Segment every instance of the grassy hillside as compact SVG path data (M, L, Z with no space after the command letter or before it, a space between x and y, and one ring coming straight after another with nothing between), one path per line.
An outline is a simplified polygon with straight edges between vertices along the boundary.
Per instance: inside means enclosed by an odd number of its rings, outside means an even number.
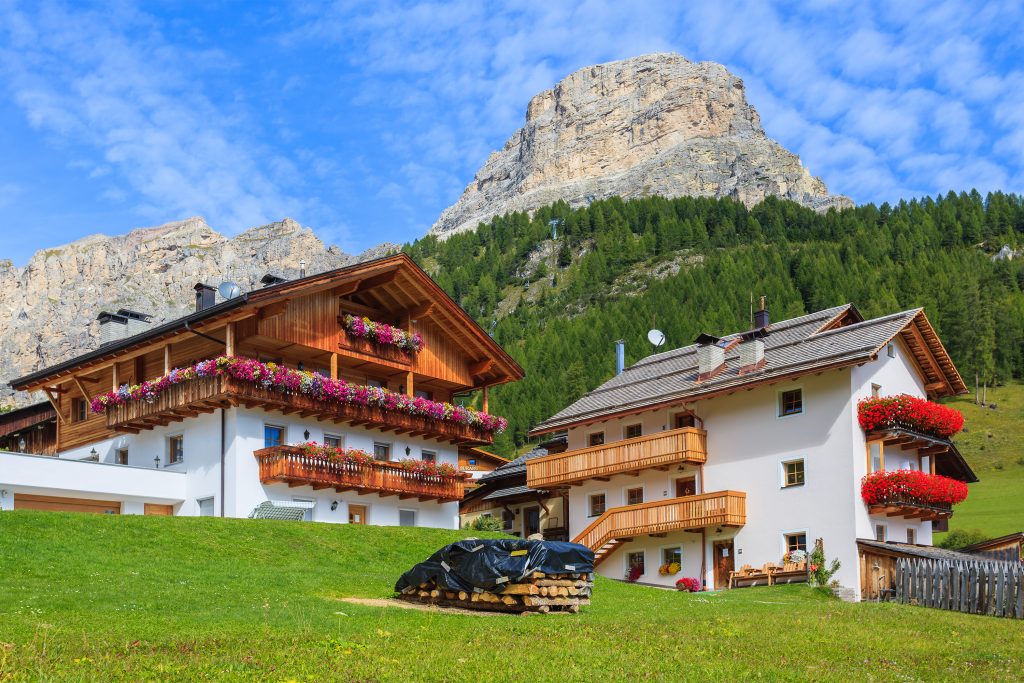
M687 595L599 579L593 605L577 615L483 617L364 606L340 601L344 596L386 597L400 572L461 533L450 531L197 518L103 517L55 513L0 513L0 680L334 680L699 680L896 679L931 680L971 677L981 680L1013 680L1024 665L1020 623L895 605L849 605L823 597L801 586L752 589L712 595Z

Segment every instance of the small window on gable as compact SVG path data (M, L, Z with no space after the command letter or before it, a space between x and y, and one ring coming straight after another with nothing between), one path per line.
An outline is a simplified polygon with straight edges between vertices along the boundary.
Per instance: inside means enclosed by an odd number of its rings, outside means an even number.
M916 544L916 534L915 529L911 528L907 528L907 544Z
M593 517L599 516L605 512L606 506L606 497L604 493L594 494L589 496L589 506L590 516Z
M875 535L876 541L882 542L886 542L886 529L885 525L881 524L875 524Z
M644 503L644 491L643 487L634 487L626 490L626 499L627 505L638 505Z
M593 432L588 435L588 446L598 446L604 444L604 432L602 431L600 432Z
M630 439L637 438L642 436L642 423L637 423L635 424L627 425L624 429L624 439Z
M889 358L896 358L896 349L894 343L889 343L887 346L887 354Z
M72 401L72 413L74 422L81 422L88 419L88 411L89 405L87 400L83 398L74 398Z
M799 414L803 412L802 389L798 388L790 390L783 391L778 394L778 399L779 403L778 410L778 415L781 417Z
M807 551L806 534L805 532L797 532L793 533L789 533L784 535L785 544L787 553L792 552L796 550Z
M782 462L783 474L783 487L802 486L805 482L805 468L803 459Z
M872 383L871 388L871 394L872 398L879 398L881 393L881 385Z

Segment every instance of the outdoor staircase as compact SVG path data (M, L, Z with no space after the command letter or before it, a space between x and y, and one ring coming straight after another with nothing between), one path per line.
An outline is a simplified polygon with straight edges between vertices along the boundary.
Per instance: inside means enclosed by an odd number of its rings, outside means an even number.
M599 565L616 550L618 546L631 539L612 539L596 550L594 557L594 566L597 567Z

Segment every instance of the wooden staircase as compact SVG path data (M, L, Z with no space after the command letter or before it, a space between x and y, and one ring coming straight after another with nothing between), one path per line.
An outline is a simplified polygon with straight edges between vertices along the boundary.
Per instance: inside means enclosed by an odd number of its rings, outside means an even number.
M695 530L710 526L722 526L737 527L745 524L745 493L734 491L722 491L668 499L635 505L629 505L608 509L572 541L585 545L595 551L595 567L606 559L620 546L637 536L661 534L679 530Z

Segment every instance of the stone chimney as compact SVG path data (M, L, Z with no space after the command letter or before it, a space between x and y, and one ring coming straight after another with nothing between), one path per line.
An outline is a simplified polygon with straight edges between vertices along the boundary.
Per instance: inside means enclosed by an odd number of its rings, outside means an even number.
M99 322L100 340L100 347L135 335L145 331L150 325L151 315L121 308L115 313L103 311L96 317Z
M768 332L763 328L758 328L743 334L741 343L739 345L739 365L738 374L745 374L763 368L766 362L764 355L765 346L763 340Z
M698 346L698 373L697 382L712 378L724 369L726 344L722 339L703 333L695 341Z
M766 297L762 295L760 298L759 306L759 310L754 312L754 329L762 329L768 327L770 322L769 313L766 307Z

